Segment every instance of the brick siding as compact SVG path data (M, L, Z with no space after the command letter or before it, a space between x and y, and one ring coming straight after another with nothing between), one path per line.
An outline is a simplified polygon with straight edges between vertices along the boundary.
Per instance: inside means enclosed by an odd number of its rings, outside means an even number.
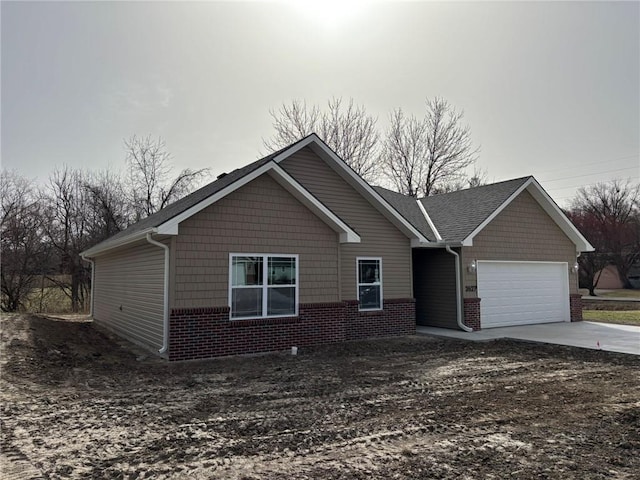
M285 350L293 346L300 347L327 344L378 336L406 335L415 333L415 299L384 300L384 310L374 312L358 312L358 301L300 304L298 317L269 318L242 320L229 320L229 307L195 308L184 308L172 309L170 319L169 361L209 358L228 355L246 354Z
M475 331L481 330L480 305L481 298L464 298L464 309L463 307L464 314L463 321L466 326L471 328Z
M582 300L582 296L579 294L570 294L570 318L572 322L582 321L583 319L582 313L583 309Z

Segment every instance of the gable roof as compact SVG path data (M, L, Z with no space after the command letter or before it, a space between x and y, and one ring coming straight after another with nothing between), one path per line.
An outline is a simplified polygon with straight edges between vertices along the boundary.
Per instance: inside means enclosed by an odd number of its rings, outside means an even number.
M524 190L528 191L543 209L576 246L576 251L594 251L590 244L532 176L523 177L453 192L426 197L419 200L381 187L374 187L401 215L409 221L437 246L445 243L472 247L474 237Z
M112 249L143 239L149 233L172 235L178 235L178 224L263 174L267 174L272 178L333 229L340 234L340 243L360 243L360 236L285 171L272 159L281 152L279 151L241 168L220 177L215 181L142 220L100 243L81 253L82 257L90 257L107 252Z
M506 208L518 195L527 190L541 207L576 246L576 252L591 251L595 250L546 192L532 176L530 176L423 198L420 201L444 239L448 242L458 242L465 246L472 246L474 237L490 222Z
M82 257L91 257L142 239L149 233L172 235L177 235L179 223L234 191L262 174L268 174L327 224L340 234L340 241L344 243L357 243L361 241L358 234L284 170L279 166L280 162L308 145L337 171L377 209L412 240L413 245L427 243L428 239L421 234L409 221L404 218L366 183L315 134L311 134L295 143L254 162L220 177L215 181L201 188L100 243L81 253Z
M322 159L353 188L359 193L380 213L410 239L412 246L420 246L430 243L427 235L401 214L392 204L361 177L323 141L314 133L293 144L275 155L272 161L279 163L307 146Z

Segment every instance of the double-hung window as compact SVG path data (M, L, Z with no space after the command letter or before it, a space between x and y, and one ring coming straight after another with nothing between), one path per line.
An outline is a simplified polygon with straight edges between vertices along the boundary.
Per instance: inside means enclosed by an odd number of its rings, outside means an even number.
M230 254L230 284L229 301L232 319L290 316L297 316L298 302L298 255L235 254Z
M381 258L371 257L357 257L357 289L359 305L359 310L382 310L382 262Z

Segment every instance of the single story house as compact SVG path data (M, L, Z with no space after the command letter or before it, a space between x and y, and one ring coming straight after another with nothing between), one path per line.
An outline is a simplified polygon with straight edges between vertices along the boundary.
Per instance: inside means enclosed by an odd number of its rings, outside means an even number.
M92 315L95 321L124 337L174 360L270 351L377 336L401 335L415 332L416 323L468 330L515 324L581 320L581 305L574 265L578 254L592 248L532 176L418 200L369 185L314 134L281 150L230 173L82 253L83 258L92 263Z

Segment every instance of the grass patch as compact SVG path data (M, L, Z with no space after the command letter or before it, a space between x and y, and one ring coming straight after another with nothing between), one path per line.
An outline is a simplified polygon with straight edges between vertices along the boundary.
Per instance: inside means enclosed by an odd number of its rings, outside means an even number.
M631 325L640 326L640 310L621 311L605 310L583 310L583 320L610 323Z
M58 287L45 287L44 289L34 288L27 297L25 301L25 310L28 312L40 313L44 312L51 313L67 313L71 312L71 302L68 296Z
M618 290L596 291L597 295L602 297L625 298L640 299L640 289L616 289Z
M592 298L605 297L621 298L640 299L640 289L623 289L607 290L595 289L596 297L590 297ZM578 292L587 297L589 294L588 289L581 288Z

